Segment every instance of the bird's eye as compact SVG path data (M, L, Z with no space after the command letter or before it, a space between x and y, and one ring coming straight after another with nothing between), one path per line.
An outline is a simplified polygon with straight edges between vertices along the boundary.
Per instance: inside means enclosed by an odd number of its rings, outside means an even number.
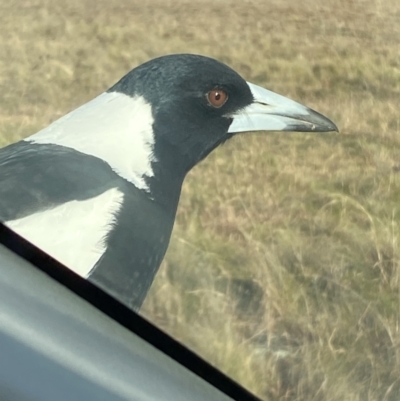
M210 105L216 108L220 108L221 107L225 104L228 99L228 95L227 94L224 90L215 88L216 89L213 89L207 93L207 99Z

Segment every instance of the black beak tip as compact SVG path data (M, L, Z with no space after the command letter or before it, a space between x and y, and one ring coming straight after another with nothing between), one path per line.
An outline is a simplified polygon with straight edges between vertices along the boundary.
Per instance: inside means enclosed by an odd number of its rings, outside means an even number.
M337 126L337 125L330 120L326 119L328 120L326 124L324 126L325 129L323 130L326 132L338 132L339 134L339 130Z
M339 130L336 124L332 121L323 115L315 111L316 110L309 109L310 111L309 118L305 119L305 120L314 125L313 130L313 131L320 132L339 132Z

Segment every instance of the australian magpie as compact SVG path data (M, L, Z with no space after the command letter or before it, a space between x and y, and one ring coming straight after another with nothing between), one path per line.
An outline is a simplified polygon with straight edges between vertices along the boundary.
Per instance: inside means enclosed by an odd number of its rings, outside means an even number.
M14 230L82 276L94 282L133 309L140 308L168 247L183 181L188 171L203 159L220 144L239 132L250 131L337 131L334 123L320 114L300 104L246 81L229 67L213 59L197 55L181 54L156 58L135 68L107 91L33 135L0 150L0 219Z

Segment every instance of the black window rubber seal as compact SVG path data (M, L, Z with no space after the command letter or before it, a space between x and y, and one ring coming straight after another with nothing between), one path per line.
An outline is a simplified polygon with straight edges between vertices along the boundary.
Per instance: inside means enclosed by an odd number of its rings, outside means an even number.
M185 346L138 314L124 305L91 282L81 277L19 235L0 222L0 243L39 270L45 273L55 280L117 322L124 327L179 363L228 396L237 401L260 401L260 399L234 380L229 377Z

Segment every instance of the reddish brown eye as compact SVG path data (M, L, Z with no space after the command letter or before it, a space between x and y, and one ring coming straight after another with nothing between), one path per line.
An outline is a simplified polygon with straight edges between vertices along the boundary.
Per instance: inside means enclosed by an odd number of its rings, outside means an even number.
M220 89L214 89L210 91L209 91L207 95L208 102L209 102L212 107L218 108L222 107L226 102L228 98L227 94L224 90Z

